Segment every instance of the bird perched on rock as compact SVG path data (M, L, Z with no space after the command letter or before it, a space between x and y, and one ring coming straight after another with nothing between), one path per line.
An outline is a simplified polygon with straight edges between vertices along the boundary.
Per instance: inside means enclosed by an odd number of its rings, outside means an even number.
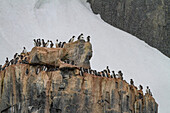
M15 53L14 58L15 59L18 55L18 53Z
M56 43L55 44L56 48L58 48L58 39L56 39Z
M112 71L112 75L116 80L116 76L114 71Z
M78 36L78 40L82 39L83 33L82 33Z
M41 46L41 42L40 38L38 39L37 40L37 45L40 46Z
M73 36L69 41L69 43L72 43L74 40L75 36Z
M60 48L62 44L62 42L59 42L58 47Z
M80 76L83 76L83 73L81 69L80 72Z
M16 57L14 61L14 64L17 64L18 63L19 57Z
M99 72L98 71L98 76L102 77L101 76L101 73Z
M133 85L134 85L134 83L133 79L130 79L130 84Z
M85 72L83 67L80 67L80 71L82 71L84 73Z
M110 70L108 65L106 68L107 73L110 73Z
M143 90L143 86L141 85L139 85L139 90Z
M42 45L44 48L46 44L43 38L42 40Z
M45 47L48 47L50 41L48 39L45 45Z
M87 38L87 42L90 42L90 38L92 37L88 36Z
M96 70L94 70L94 73L97 77L98 74Z
M9 63L8 57L6 57L6 61L5 62L6 64Z
M52 41L49 42L51 42L50 47L51 48L53 48L53 44L54 45Z
M92 71L91 69L90 74L92 74L93 76L94 73L93 69Z
M38 46L36 39L32 40L34 41L34 45L35 47Z
M108 74L106 70L102 71L104 72L105 77L108 77Z
M123 79L123 73L120 71L118 71L118 79L119 77L122 81Z
M11 61L10 59L10 64L13 65L14 63L14 59L12 59Z
M40 72L40 69L38 67L36 70L36 71L37 76Z
M147 87L146 92L148 94L150 94L150 90L148 85Z
M63 48L66 43L67 42L63 42L61 45L61 48Z
M27 52L26 48L24 46L23 49L22 53L26 54Z

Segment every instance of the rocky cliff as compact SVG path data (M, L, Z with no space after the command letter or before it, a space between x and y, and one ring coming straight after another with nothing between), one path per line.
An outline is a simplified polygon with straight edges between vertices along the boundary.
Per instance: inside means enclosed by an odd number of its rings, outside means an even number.
M0 112L3 113L158 113L158 106L154 99L151 95L147 94L144 95L142 90L138 90L134 85L129 85L126 81L119 78L114 78L98 76L94 74L84 71L83 76L81 72L80 67L86 68L90 68L90 64L89 62L92 55L92 48L90 42L80 41L75 42L66 44L63 48L54 48L38 47L34 47L31 52L27 53L28 63L19 63L8 66L4 70L0 71ZM75 63L72 64L63 62L63 60L75 60Z
M170 57L170 14L169 16L170 8L170 1L168 0L88 0L88 2L90 2L92 9L95 13L100 14L102 19L108 23L129 33L138 37L138 38L143 40L150 45L156 48L169 57Z

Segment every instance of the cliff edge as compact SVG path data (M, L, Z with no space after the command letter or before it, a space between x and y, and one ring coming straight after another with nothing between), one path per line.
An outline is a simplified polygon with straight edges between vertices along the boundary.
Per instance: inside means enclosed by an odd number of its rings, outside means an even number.
M148 94L144 95L142 90L138 90L134 85L129 85L126 81L119 78L113 78L109 77L98 76L94 73L90 73L87 71L81 72L82 67L85 70L90 68L90 59L92 56L92 47L89 42L81 41L76 41L76 42L65 44L64 48L57 48L35 47L29 52L25 55L29 61L27 63L23 63L19 62L15 64L8 66L4 70L0 71L0 112L3 113L158 113L158 105L152 96ZM74 61L74 63L67 62L65 60Z

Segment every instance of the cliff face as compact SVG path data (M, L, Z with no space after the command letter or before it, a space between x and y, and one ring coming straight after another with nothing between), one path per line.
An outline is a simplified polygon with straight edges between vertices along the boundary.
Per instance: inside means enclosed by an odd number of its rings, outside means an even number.
M5 113L157 113L158 106L153 97L148 94L144 95L143 94L142 90L138 90L135 86L129 84L125 81L118 78L110 78L98 76L84 72L83 76L81 76L80 71L79 64L83 66L80 62L84 61L83 58L86 58L85 62L89 62L92 51L91 44L83 42L76 42L76 46L77 45L83 45L84 49L75 50L74 45L75 43L71 43L63 48L49 48L37 47L33 48L28 57L30 63L26 64L20 64L12 65L8 66L4 71L0 71L0 112ZM65 57L68 56L72 56L77 57L73 55L71 51L78 51L81 50L81 54L78 52L73 54L79 54L82 59L77 61L77 64L73 65L64 63L61 59L65 58L65 59L69 58L73 61L73 57ZM47 67L47 71L42 69L43 65ZM70 48L69 50L65 50L68 45ZM64 54L65 51L68 54ZM36 70L39 69L39 72ZM85 67L88 65L84 65Z
M143 40L150 45L156 48L169 57L170 57L170 21L169 16L170 8L168 7L170 4L169 0L88 0L88 2L90 2L92 9L95 13L100 14L102 19L108 23L112 25L138 37L138 38Z

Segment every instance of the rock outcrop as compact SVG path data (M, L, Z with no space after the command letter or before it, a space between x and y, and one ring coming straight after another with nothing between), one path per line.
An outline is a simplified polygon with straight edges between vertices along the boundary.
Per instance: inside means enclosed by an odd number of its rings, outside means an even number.
M82 77L80 74L80 66L85 68L90 67L89 61L92 55L92 50L90 42L78 41L77 42L66 44L64 48L52 48L34 47L29 54L29 63L27 64L20 63L18 64L8 66L4 71L0 71L0 112L3 113L158 113L158 106L154 99L151 95L147 94L143 95L142 90L138 90L135 86L129 84L124 80L117 78L111 78L98 76L84 72ZM62 61L64 59L75 60L76 64L75 65L67 64ZM46 66L48 69L43 71L42 66ZM37 74L37 69L40 71Z
M89 60L91 59L92 55L92 47L90 43L83 40L79 40L72 43L66 43L64 46L64 48L54 48L38 47L34 47L30 53L29 54L29 63L34 65L38 64L45 65L58 66L56 67L60 66L61 62L62 61L66 60L73 61L76 65L77 66L86 68L90 68L90 64Z
M137 36L138 38L143 40L150 45L156 48L169 57L170 57L170 16L169 14L170 10L169 5L170 7L170 1L168 0L88 0L91 5L92 9L95 13L100 14L102 19L108 23L133 35Z

